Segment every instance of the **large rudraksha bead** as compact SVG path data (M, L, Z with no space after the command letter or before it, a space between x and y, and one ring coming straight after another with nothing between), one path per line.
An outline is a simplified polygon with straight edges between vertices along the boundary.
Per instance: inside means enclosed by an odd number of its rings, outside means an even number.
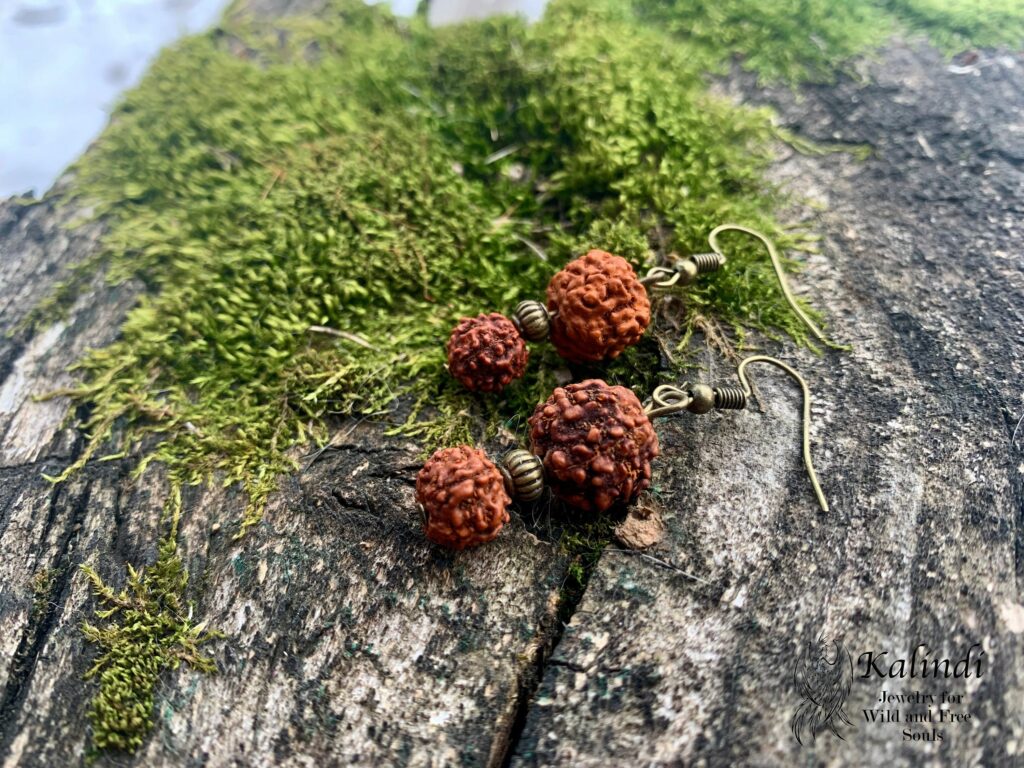
M570 362L593 362L614 358L641 338L650 321L650 304L646 289L637 277L632 267L624 258L599 250L592 250L585 255L576 259L552 277L547 288L547 306L551 316L550 339L560 354Z
M572 506L587 511L602 512L618 502L627 503L650 485L652 459L658 455L658 436L633 391L621 386L610 386L601 380L593 379L555 389L548 401L538 405L529 421L532 449L543 461L549 486L555 494Z

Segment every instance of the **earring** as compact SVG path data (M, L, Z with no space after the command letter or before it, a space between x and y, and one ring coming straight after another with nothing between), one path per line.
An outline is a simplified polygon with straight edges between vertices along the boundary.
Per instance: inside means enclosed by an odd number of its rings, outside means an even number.
M712 387L706 384L661 385L643 405L632 390L593 379L557 388L546 401L538 405L529 419L530 449L512 449L497 465L478 449L466 446L442 449L434 453L417 475L416 498L423 512L426 536L433 542L458 550L492 541L509 518L507 508L513 496L522 501L537 500L547 483L553 494L574 508L599 514L616 504L629 504L651 484L651 463L659 454L659 443L651 419L687 411L698 415L714 410L743 410L752 392L746 369L757 362L781 368L799 384L803 395L803 423L802 446L804 465L822 511L830 510L813 467L810 449L810 391L804 378L788 364L771 357L759 355L743 359L736 370L741 386Z
M725 231L736 231L755 237L765 246L782 290L789 305L820 341L827 343L824 335L799 307L789 289L776 248L766 236L756 230L727 223L714 229L708 238L712 251L678 260L671 266L655 266L641 279L624 258L596 249L574 260L551 278L546 290L546 304L528 299L517 306L511 319L495 312L462 319L451 333L446 349L448 371L468 389L483 392L499 392L525 372L529 351L525 342L549 339L560 355L572 364L612 360L640 340L650 322L651 294L655 291L693 283L699 275L719 270L727 261L717 239Z

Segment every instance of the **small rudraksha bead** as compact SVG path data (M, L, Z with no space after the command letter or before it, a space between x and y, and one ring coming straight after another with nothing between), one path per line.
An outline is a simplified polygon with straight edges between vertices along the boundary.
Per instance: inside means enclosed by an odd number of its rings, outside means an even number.
M452 549L459 550L492 541L509 518L507 508L511 501L506 492L503 475L482 451L468 446L457 446L437 450L418 473L416 483L416 499L423 508L425 515L424 527L427 538L433 542Z
M452 332L447 345L448 368L451 374L469 390L486 392L498 392L524 373L529 353L526 343L511 320L498 313L481 314L474 318L463 318Z

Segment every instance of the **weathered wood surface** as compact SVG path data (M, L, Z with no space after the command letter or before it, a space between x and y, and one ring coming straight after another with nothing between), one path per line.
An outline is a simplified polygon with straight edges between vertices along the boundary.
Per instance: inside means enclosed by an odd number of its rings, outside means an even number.
M551 628L565 566L562 558L516 523L500 547L450 557L427 545L419 534L412 495L418 452L416 446L384 440L378 431L354 431L338 452L331 452L300 477L289 479L270 507L262 525L239 544L231 539L244 506L238 493L194 489L186 498L182 542L201 614L231 637L216 650L221 674L207 678L185 669L169 676L158 705L160 727L133 764L421 764L488 764L500 759L515 718L521 686ZM31 396L61 383L62 371L87 346L109 342L130 300L130 291L98 288L79 299L65 324L7 345L1 428L5 431L0 498L0 664L0 746L5 765L80 764L87 740L85 715L92 686L80 680L95 653L84 645L78 625L89 616L92 599L77 566L92 562L112 584L123 582L124 564L152 562L161 532L159 521L167 486L157 471L129 483L127 462L89 468L69 484L53 487L40 476L57 472L82 448L79 436L59 427L67 403L32 402ZM22 266L6 285L46 283L49 263L78 258L95 242L93 229L61 234L59 218L48 204L29 207L7 202L4 209L4 264ZM43 569L60 569L50 596L34 609L33 578Z
M234 491L192 490L186 498L182 540L199 613L229 636L212 647L222 673L206 677L184 669L165 678L153 737L136 757L101 758L100 765L501 765L740 764L1016 764L1024 750L1024 663L1021 659L1022 437L1010 438L1023 410L1024 277L1019 246L1024 188L1024 63L986 59L976 74L956 75L928 48L893 47L870 70L874 82L770 95L787 123L809 137L871 143L877 154L862 165L845 156L791 157L778 165L778 177L829 208L813 220L827 244L799 282L828 303L834 334L855 347L848 354L789 355L806 372L816 393L814 451L833 512L818 512L798 459L798 396L774 373L757 375L766 412L676 418L659 424L665 452L656 469L670 532L652 555L702 578L700 583L636 554L606 552L560 643L547 661L535 699L527 697L541 649L553 638L565 560L516 521L495 545L451 557L435 552L418 537L411 493L417 449L366 427L276 494L263 524L238 543L229 537L243 502ZM165 486L157 470L129 484L127 462L96 465L58 488L40 477L58 471L81 450L81 437L61 426L64 402L33 402L30 396L72 380L64 370L85 348L109 342L133 296L133 286L111 289L97 281L76 303L65 323L0 341L0 759L6 767L82 764L90 686L80 680L94 656L77 629L94 605L77 565L95 563L107 581L121 583L124 564L153 561ZM905 745L896 730L858 725L843 743L826 734L802 749L789 734L788 720L800 699L791 679L793 654L818 632L845 633L850 648L905 651L918 641L948 652L983 641L989 666L982 680L941 686L968 694L973 724L949 727L943 744ZM69 267L93 251L99 227L63 231L66 216L47 203L32 206L0 204L0 330L11 329ZM912 681L857 682L847 710L854 716L881 689L924 688ZM33 595L33 579L42 569L60 569L52 590L42 601ZM731 378L726 364L706 358L716 379ZM763 99L739 79L737 94Z
M781 373L757 373L767 412L679 418L660 425L665 455L657 481L667 490L670 535L655 554L710 583L697 583L635 554L606 553L547 667L512 765L1024 765L1024 681L1022 583L1024 576L1024 428L1011 440L1024 409L1024 59L988 56L972 71L956 75L934 50L899 45L868 68L869 83L805 89L799 101L783 91L766 97L781 109L783 122L810 138L870 144L875 155L863 164L841 155L811 158L795 154L779 164L776 177L826 207L812 222L826 237L822 254L799 279L828 310L834 337L854 347L847 354L781 354L807 373L815 395L813 452L833 511L819 512L798 460L799 394ZM889 649L889 660L925 643L939 655L961 653L973 642L983 643L988 666L981 680L855 679L847 708L856 725L841 742L827 733L801 749L788 723L800 699L793 682L793 660L820 633L844 636L851 653ZM942 743L903 742L901 725L865 726L862 712L884 690L965 693L972 723L945 727ZM752 100L765 100L743 80L734 90ZM718 378L730 377L721 361L705 360Z

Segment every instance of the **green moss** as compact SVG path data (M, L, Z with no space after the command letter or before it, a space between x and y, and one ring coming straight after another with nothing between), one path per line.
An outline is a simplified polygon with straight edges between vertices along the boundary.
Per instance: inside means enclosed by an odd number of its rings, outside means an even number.
M1009 46L1018 48L1024 44L1024 7L1019 0L875 0L877 4L893 13L910 29L924 32L930 40L949 53L955 53L974 46L986 47Z
M591 572L605 548L613 539L614 522L606 516L587 519L583 518L567 520L559 538L559 550L569 558L568 577L563 587L562 602L575 605L585 588Z
M158 558L152 566L137 571L129 564L127 583L120 592L106 585L96 571L88 566L81 566L101 607L95 614L104 625L85 623L82 628L88 641L99 646L103 652L85 676L99 680L99 689L93 700L89 714L94 749L134 750L142 744L153 723L155 689L162 671L178 668L183 662L202 672L215 672L214 660L200 651L201 644L221 635L205 629L205 623L194 624L191 620L191 608L183 601L188 575L176 550L177 514L175 510L170 533L160 545ZM171 499L181 499L175 493Z
M771 0L632 0L639 19L668 30L686 43L707 69L721 71L731 57L737 57L744 68L758 73L765 80L779 80L794 84L808 80L831 80L851 59L874 48L898 31L922 32L950 54L972 46L1024 45L1024 5L1015 0Z
M512 306L523 297L540 296L552 271L587 246L617 248L640 266L670 252L706 251L706 233L725 218L762 226L791 247L802 243L771 220L777 194L761 180L774 134L769 112L736 107L707 93L701 67L680 44L606 6L556 3L544 24L531 28L507 19L432 31L354 2L341 2L323 21L281 22L287 34L271 36L271 27L244 22L189 40L162 56L140 87L126 96L107 131L78 166L77 196L95 202L111 224L103 256L109 281L141 280L149 290L126 320L119 342L85 356L75 400L92 403L88 448L68 474L96 456L118 427L117 452L156 436L142 462L163 461L176 482L241 482L252 500L242 528L255 521L278 476L294 466L289 447L326 438L325 418L369 413L433 445L473 439L517 420L550 390L561 361L543 346L535 348L529 376L500 398L474 398L459 390L443 371L443 341L458 316ZM805 340L802 327L783 302L764 256L738 240L727 270L689 293L689 305L741 331L752 328ZM636 385L637 365L613 368L611 377ZM400 393L413 408L394 412Z
M44 568L35 574L32 581L33 603L29 623L34 624L40 620L46 613L49 605L54 596L55 589L58 585L58 580L63 572L62 568Z
M895 19L868 0L677 0L634 0L640 18L669 30L697 51L709 68L722 68L731 56L738 56L744 68L754 71L766 79L794 83L809 79L831 80L840 64L876 45L895 29Z

